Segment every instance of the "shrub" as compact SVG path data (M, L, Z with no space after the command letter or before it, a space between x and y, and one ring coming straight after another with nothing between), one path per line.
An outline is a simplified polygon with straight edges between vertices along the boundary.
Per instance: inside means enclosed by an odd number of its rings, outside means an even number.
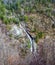
M26 13L29 13L29 7L25 7L24 9Z
M12 23L19 24L19 19L17 18L13 18L10 20L14 22Z
M12 22L11 18L9 18L5 15L3 15L3 23L6 24L10 24Z
M27 17L25 14L24 19L24 21L27 22L29 21L28 15Z
M0 14L0 19L3 20L4 19L4 15Z
M43 36L43 32L38 32L38 34L37 34L39 38L42 38Z
M8 24L9 24L9 21L7 17L4 17L3 19L3 23Z
M36 35L35 40L37 43L39 39L37 35Z
M35 41L38 42L38 40L44 37L44 33L42 32L38 32L36 35Z

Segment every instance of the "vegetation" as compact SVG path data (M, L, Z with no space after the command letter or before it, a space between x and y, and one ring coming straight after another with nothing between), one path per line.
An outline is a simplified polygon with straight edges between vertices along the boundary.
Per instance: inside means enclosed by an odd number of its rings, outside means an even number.
M1 19L0 24L0 61L1 59L0 65L3 65L1 64L5 65L55 65L55 48L54 50L55 46L55 0L0 0L0 21ZM32 46L32 50L30 50L31 48ZM23 25L23 29L22 27ZM4 54L1 54L2 53ZM28 63L29 61L29 64Z
M24 15L24 17L23 16L21 16L22 14L21 14L21 10L23 8L24 10L23 12L25 12L25 13L35 13L39 11L40 13L47 13L47 15L51 16L52 14L51 14L52 9L51 6L49 6L49 3L51 5L51 4L54 0L35 0L34 1L32 0L32 1L30 0L30 1L27 0L27 1L25 0L23 1L21 0L21 1L17 0L16 1L15 0L12 0L12 3L8 0L7 1L6 4L4 2L3 0L0 0L0 19L2 19L7 24L7 23L10 23L10 21L12 21L13 20L14 23L19 23L19 22L17 22L17 18L16 17L17 17L17 15L20 15L19 17L21 21L24 20L24 21L28 21L28 16L26 16ZM10 14L8 14L8 13L12 13L13 15L15 16L15 18L12 19L7 18L7 16L9 16ZM27 5L25 3L27 2L28 3ZM29 3L31 1L31 4ZM32 2L33 2L33 5L32 5ZM14 15L14 13L16 14ZM5 18L4 16L6 16ZM8 13L7 13L8 10ZM7 5L7 4L9 4ZM39 5L39 4L41 4ZM1 6L1 5L3 5ZM23 3L24 3L24 4ZM40 7L40 8L39 8ZM3 19L4 19L4 20ZM22 19L22 20L21 19ZM8 21L7 21L8 20Z
M38 32L36 35L35 41L38 42L38 40L44 37L44 33L42 32Z
M30 17L27 15L31 14L35 14L38 13L44 15L48 17L52 20L52 16L55 17L54 13L53 15L52 12L54 8L54 2L53 4L54 0L23 0L25 1L21 0L15 0L17 1L13 0L10 0L13 2L11 2L8 0L7 0L6 4L4 0L0 0L0 19L4 21L2 22L6 24L16 23L14 24L19 24L19 22L24 21L26 23L30 21ZM38 38L42 37L42 33L38 33L37 35L39 35L36 37L40 37ZM36 28L34 28L32 32L36 32ZM54 28L55 27L53 23L52 27ZM31 21L33 18L32 16ZM2 5L2 6L1 7L1 5Z

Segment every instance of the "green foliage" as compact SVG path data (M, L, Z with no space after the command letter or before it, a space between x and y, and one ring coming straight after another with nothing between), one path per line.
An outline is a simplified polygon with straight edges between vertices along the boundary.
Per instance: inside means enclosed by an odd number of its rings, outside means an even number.
M45 12L46 11L47 12L51 12L52 9L50 8L46 8Z
M30 48L31 47L30 42L28 39L27 43L27 47Z
M19 19L17 18L12 18L11 20L14 22L12 23L19 24Z
M1 1L3 0L0 0L0 19L2 19L6 25L7 24L8 24L12 22L16 24L20 23L19 22L18 17L13 18L9 18L6 16L11 16L11 12L13 16L14 12L16 17L19 13L20 16L19 17L20 21L23 21L28 22L29 20L28 16L24 15L23 17L21 14L21 8L23 8L25 13L36 13L36 11L40 11L38 12L43 13L43 8L42 10L40 6L47 3L49 2L50 4L51 0L12 0L13 3L10 3L10 0L8 0L7 5L6 5ZM46 8L45 11L46 14L47 12L47 15L51 16L51 15L50 11L51 13L51 8ZM27 1L28 4L26 4ZM7 12L8 10L8 14ZM31 4L30 5L30 3L31 3ZM40 5L40 4L41 4L42 5ZM1 7L1 5L2 5L2 6ZM7 11L6 12L6 10L7 10ZM5 16L5 17L4 18L4 16Z
M38 32L36 36L35 41L38 42L38 40L42 38L44 35L44 33L42 32Z
M20 15L19 17L20 21L24 21L24 16Z
M41 0L42 5L43 4L46 4L47 0Z
M1 3L3 2L0 1L0 12L3 12L4 15L6 8L5 10L5 5Z
M43 36L43 32L38 32L37 36L40 38L44 37Z
M24 21L27 22L29 21L28 15L27 17L25 14L24 19Z
M48 2L52 2L52 0L48 0Z
M29 13L29 7L25 7L24 9L26 13Z
M3 20L4 16L3 14L0 14L0 19Z
M52 2L52 0L38 0L35 2L45 4L48 2Z
M3 23L8 24L10 23L10 19L4 16L3 19Z
M36 36L35 40L37 43L39 39L38 36Z
M5 5L2 3L2 0L0 2L0 19L3 20L4 20L4 18L6 11Z
M36 9L33 7L29 9L30 11L28 12L32 13L36 13Z

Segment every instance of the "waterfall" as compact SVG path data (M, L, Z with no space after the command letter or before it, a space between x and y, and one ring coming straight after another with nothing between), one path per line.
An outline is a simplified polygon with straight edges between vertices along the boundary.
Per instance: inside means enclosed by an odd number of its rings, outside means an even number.
M27 36L30 41L30 46L31 44L30 51L32 52L36 52L37 47L36 49L37 45L32 37L28 32L25 27L25 25L24 27L21 23L19 28L17 25L13 25L11 30L10 31L14 36L18 36L19 37L23 35L22 31L23 32L24 31L25 32Z
M31 52L34 52L35 53L37 49L37 45L34 40L24 27L20 24L20 26L24 31L28 37L29 38L31 47L30 48Z

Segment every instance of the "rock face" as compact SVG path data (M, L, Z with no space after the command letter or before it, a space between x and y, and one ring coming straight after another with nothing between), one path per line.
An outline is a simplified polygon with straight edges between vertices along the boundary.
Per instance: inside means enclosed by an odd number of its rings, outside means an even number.
M28 60L32 58L29 58L30 53L32 56L32 50L31 52L32 45L30 45L30 41L32 44L32 39L31 41L29 40L30 38L23 28L20 26L18 27L17 25L13 24L9 25L11 26L8 25L8 26L2 23L0 23L0 64L3 65L16 65L14 64L18 65L22 64L23 65L24 64L25 65L29 62L31 62ZM34 46L35 48L35 52L36 50L36 45ZM33 42L34 42L34 41L33 40Z
M11 36L8 36L7 33L6 25L4 24L0 24L0 65L16 65L14 64L18 65L22 64L23 65L22 63L24 63L24 65L25 65L24 61L25 59L30 53L30 48L28 48L28 43L26 43L30 40L25 36L23 36L18 39L17 37L17 39ZM25 34L24 33L24 35L25 35ZM24 60L23 59L24 57ZM20 63L20 61L21 61L21 62Z
M11 33L14 37L18 37L16 36L20 37L24 37L25 36L24 32L25 33L22 29L23 28L16 26L18 25L12 25L10 32L10 35Z

